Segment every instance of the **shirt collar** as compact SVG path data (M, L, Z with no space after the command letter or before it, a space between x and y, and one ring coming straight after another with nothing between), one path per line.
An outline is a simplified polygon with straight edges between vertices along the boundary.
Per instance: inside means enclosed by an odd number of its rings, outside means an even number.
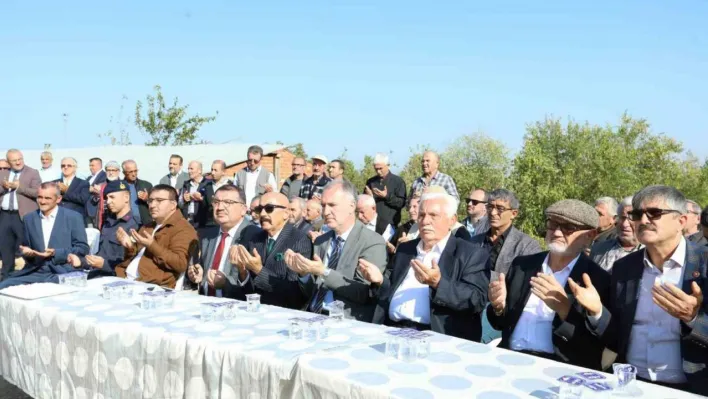
M261 166L263 165L259 165L255 170L251 170L251 169L247 167L246 170L247 173L255 173L260 172Z
M685 262L687 245L685 237L681 237L681 239L677 247L669 260L669 267L672 268L677 267L682 268ZM651 261L646 250L644 252L644 264L646 268L652 269L657 268Z
M40 215L41 219L49 220L54 219L56 219L57 213L58 215L59 206L56 206L50 213L48 216L45 216L40 210Z
M271 236L267 237L270 239L271 237L272 239L277 241L277 240L279 236L282 232L285 227L285 224L282 229L281 227L281 230L277 232L274 236L270 237Z
M370 221L367 225L372 226L375 228L376 227L378 215L375 215L373 219L371 220Z
M230 229L229 229L227 233L229 237L234 238L237 231L243 222L244 220L243 218L240 222ZM220 230L220 235L224 232L221 228Z
M343 240L341 241L346 241L353 228L356 223L355 223L346 231L340 235L337 235L335 231L335 237L339 237Z
M550 253L551 255L550 251L545 258L542 265L542 270L544 274L550 274L564 272L562 271L568 270L569 275L571 273L578 260L580 256L580 254L575 257L565 268L558 272L553 272L549 265Z
M444 237L437 243L433 247L430 251L426 252L423 248L423 240L421 239L416 248L418 254L433 252L440 253L441 255L447 243L451 236L451 232L447 232L449 233Z

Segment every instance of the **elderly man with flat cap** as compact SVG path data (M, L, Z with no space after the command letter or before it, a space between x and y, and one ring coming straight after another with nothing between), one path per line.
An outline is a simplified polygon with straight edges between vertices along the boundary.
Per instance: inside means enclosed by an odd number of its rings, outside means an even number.
M584 309L575 299L567 282L569 278L577 282L589 277L602 297L608 297L610 275L583 253L584 249L591 244L597 233L599 215L592 206L577 200L561 200L545 210L547 230L545 240L550 251L515 258L506 274L493 275L489 288L489 299L492 305L487 308L487 316L493 328L503 331L500 347L593 369L601 369L601 359L604 346L597 337L592 334L586 325Z

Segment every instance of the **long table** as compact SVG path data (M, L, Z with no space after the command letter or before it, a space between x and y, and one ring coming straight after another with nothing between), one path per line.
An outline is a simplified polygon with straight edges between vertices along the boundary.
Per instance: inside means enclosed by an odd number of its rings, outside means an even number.
M553 397L557 390L555 380L562 375L575 373L583 369L438 334L433 334L430 356L409 364L383 355L387 327L349 320L334 325L326 339L317 341L289 340L287 332L290 318L312 316L302 312L264 305L259 313L240 312L233 321L204 323L200 319L200 303L214 299L178 292L174 309L142 310L135 300L111 301L101 298L101 286L114 278L91 280L87 288L75 293L28 301L0 295L0 328L2 336L0 371L5 378L33 397L44 398L114 399L119 398L329 398L482 398ZM638 382L626 397L641 397L650 393L655 397L692 397L685 393Z

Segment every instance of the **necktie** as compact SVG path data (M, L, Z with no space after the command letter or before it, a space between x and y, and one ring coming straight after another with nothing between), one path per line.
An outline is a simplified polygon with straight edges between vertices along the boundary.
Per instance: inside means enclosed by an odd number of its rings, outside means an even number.
M275 244L275 242L276 240L272 238L268 238L266 249L266 257L270 254Z
M15 205L16 191L14 188L9 194L9 203L8 210L10 211L14 211L15 209ZM16 182L18 179L18 173L13 171L14 175L12 182Z
M332 243L333 246L331 255L329 256L327 267L332 270L336 270L341 253L344 241L341 237L337 237ZM322 283L317 291L313 300L311 303L310 310L315 313L320 313L324 304L324 300L328 289Z
M228 232L221 232L221 238L218 245L212 261L211 270L219 270L219 268L224 250L226 238L228 237ZM207 295L210 296L216 296L216 291L213 287L209 287ZM203 277L206 278L206 276Z

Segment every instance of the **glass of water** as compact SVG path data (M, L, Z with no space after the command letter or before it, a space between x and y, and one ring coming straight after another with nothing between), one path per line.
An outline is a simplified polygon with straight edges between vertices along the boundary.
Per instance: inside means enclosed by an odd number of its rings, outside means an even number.
M293 340L298 340L303 339L303 330L301 325L299 321L297 320L293 320L290 322L289 333L289 338Z
M259 312L260 310L260 295L258 294L248 294L247 296L246 294L247 304L247 309L246 307L247 312Z
M582 397L584 387L580 384L575 383L573 382L569 382L559 381L559 392L558 399L578 399Z
M329 327L328 320L324 320L319 323L318 334L318 338L321 339L326 339L329 335Z
M636 367L630 364L626 364L614 363L613 366L613 370L617 383L617 389L622 390L630 386L636 378L637 371Z
M429 356L430 352L430 341L426 338L420 338L415 342L416 346L416 352L417 358L426 358Z
M329 316L332 320L339 321L344 321L344 302L337 300L332 302L328 306L329 312Z

